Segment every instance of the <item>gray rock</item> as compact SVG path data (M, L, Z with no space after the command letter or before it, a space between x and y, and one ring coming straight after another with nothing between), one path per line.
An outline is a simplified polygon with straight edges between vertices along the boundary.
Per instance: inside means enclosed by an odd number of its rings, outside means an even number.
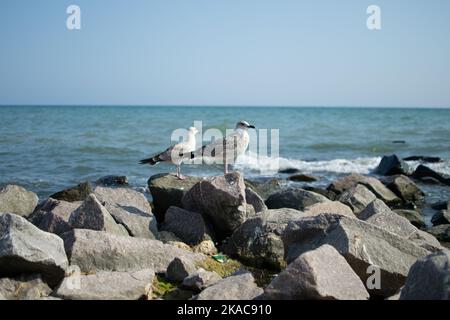
M69 223L73 228L86 229L109 232L118 235L128 235L126 229L121 225L117 224L113 218L103 205L100 203L94 194L89 194L81 206L72 213L69 220Z
M201 213L211 224L217 237L222 238L228 236L247 219L245 192L245 186L242 174L238 172L233 172L222 176L218 176L204 179L193 186L186 194L182 200L183 207L187 210Z
M271 195L282 190L282 181L279 179L274 178L267 180L261 181L251 180L253 181L247 180L245 180L245 182L246 186L254 191L265 201Z
M210 286L215 284L222 279L216 272L212 271L207 271L201 268L200 267L197 271L187 277L183 281L182 286L191 290L198 292L203 290Z
M365 176L356 173L352 173L332 182L327 188L329 190L339 195L355 186L366 178Z
M256 298L263 293L263 289L257 286L253 277L250 273L242 273L244 274L233 275L223 279L219 281L215 284L209 287L204 290L193 299L197 300L251 300Z
M134 237L153 239L157 238L158 232L156 219L152 212L152 209L146 197L142 193L129 188L114 188L96 187L94 193L98 199L103 204L113 217L117 223L123 225L130 235Z
M371 274L367 272L367 268L372 265L379 267L381 278L381 288L369 290L371 293L388 297L395 293L404 283L407 274L412 264L419 258L426 256L429 252L407 240L372 224L351 217L327 214L323 214L315 217L308 217L290 222L283 233L283 238L287 252L287 263L291 262L303 253L319 247L324 244L328 244L332 246L342 254L353 269L365 284Z
M245 191L246 199L247 204L252 205L255 211L255 213L258 213L267 210L267 206L265 204L263 199L254 191L250 188L246 187Z
M171 281L176 282L182 282L185 278L194 273L197 269L195 263L190 259L176 257L176 258L171 261L167 268L166 274L166 278Z
M73 275L66 277L55 291L54 295L65 300L137 300L141 298L147 299L151 297L154 272L151 268L138 271L130 272L115 272L101 271L94 274L84 275Z
M375 195L363 185L357 184L356 186L352 187L348 190L341 194L338 200L343 203L349 206L357 217L363 209L370 203L376 199Z
M96 182L95 181L96 185L105 186L128 186L128 180L126 176L119 176L113 175L110 175L99 178Z
M401 159L395 155L391 155L389 156L383 156L383 157L378 166L375 170L375 172L381 175L388 175L405 174L409 174L410 170L410 169L406 162Z
M436 213L433 216L431 220L431 221L434 226L439 225L446 224L450 224L450 211L448 210L441 210Z
M232 236L228 239L228 243L224 249L228 254L237 256L242 260L251 265L258 267L263 267L278 270L285 266L284 255L285 257L284 246L281 237L287 224L291 221L305 216L302 212L291 209L273 209L262 212L259 216L249 219L234 232Z
M264 299L285 299L296 300L300 299L339 300L367 300L369 295L360 279L347 262L339 253L336 249L328 245L324 245L316 249L302 254L296 259L270 283L265 290Z
M71 265L76 265L80 268L82 272L89 272L101 270L108 271L136 271L149 268L153 269L156 273L165 272L170 262L176 257L184 257L195 262L202 262L206 257L200 254L190 252L156 240L119 236L104 232L96 231L85 229L75 229L62 235L64 243Z
M416 184L412 180L407 177L403 175L398 175L389 178L385 180L386 186L390 189L399 197L406 202L412 201L410 202L415 202L423 200L424 194Z
M312 182L317 181L320 179L312 175L304 174L296 174L294 175L293 175L288 178L290 181L299 182Z
M419 180L423 180L425 178L432 178L446 185L450 185L450 177L446 175L441 174L433 170L428 167L423 165L419 165L416 169L412 175L412 177Z
M297 189L291 188L273 194L266 200L266 204L269 209L273 209L288 208L294 209L302 211L307 207L318 203L331 201L323 196L319 194L313 192L298 188Z
M34 300L49 296L52 292L52 290L41 278L40 274L30 274L26 275L22 275L14 278L0 278L0 296L7 300Z
M336 200L337 196L338 195L334 192L330 190L312 186L303 186L303 190L304 189L308 191L311 191L324 196L329 199L333 201Z
M441 246L438 240L429 234L418 229L410 223L407 219L400 216L391 210L380 199L376 199L363 210L360 215L360 219L364 220L381 228L404 238L429 251L436 251L441 249Z
M450 242L450 224L443 224L445 225L441 225L435 226L426 231L435 237L440 241L445 242Z
M182 198L193 186L201 180L201 178L187 176L185 180L181 180L172 174L158 174L149 178L148 182L148 186L153 199L154 212L159 223L163 222L165 213L170 206L182 207Z
M428 256L418 260L410 269L405 285L401 292L400 300L450 300L450 250L445 250Z
M165 220L160 230L171 232L178 238L184 242L190 245L195 245L201 242L201 241L209 238L210 231L209 231L201 214L200 213L188 211L177 207L171 207L166 211Z
M403 217L407 219L411 223L418 228L425 228L426 224L420 212L414 210L398 209L393 211Z
M49 198L39 205L35 210L28 218L29 221L42 230L47 232L54 233L59 235L72 229L72 227L69 222L71 214L83 203L81 202L70 202Z
M173 242L181 242L183 241L174 234L174 233L166 231L160 231L158 234L158 239L164 243Z
M56 235L42 231L23 218L17 215L4 213L6 214L0 214L0 274L7 275L12 275L24 273L41 273L44 280L51 286L56 285L64 276L68 263L62 240Z
M56 193L50 196L50 198L61 200L69 202L84 201L87 196L93 191L92 189L92 185L88 182L83 182L74 187L69 188Z
M308 207L304 210L304 215L307 216L316 216L320 214L325 213L337 214L351 217L355 218L355 216L351 208L348 206L338 201L329 201L331 202L326 202L318 203Z
M16 185L7 185L7 186L0 188L0 213L11 213L26 217L33 212L38 202L38 197L36 194Z

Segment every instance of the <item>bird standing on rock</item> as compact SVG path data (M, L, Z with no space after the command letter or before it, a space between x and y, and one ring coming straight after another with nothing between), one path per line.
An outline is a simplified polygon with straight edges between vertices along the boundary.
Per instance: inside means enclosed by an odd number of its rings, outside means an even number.
M164 151L154 156L140 161L140 164L150 164L151 166L155 165L160 162L169 162L175 164L177 168L176 175L180 180L184 180L185 178L181 173L181 163L185 160L190 158L190 153L195 150L196 144L196 139L195 135L199 132L195 127L189 127L188 132L187 139L184 141L174 145L170 147Z

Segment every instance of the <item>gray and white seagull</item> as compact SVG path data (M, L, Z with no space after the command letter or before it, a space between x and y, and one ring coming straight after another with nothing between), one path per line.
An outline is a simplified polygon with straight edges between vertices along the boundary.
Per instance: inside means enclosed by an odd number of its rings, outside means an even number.
M246 121L239 121L236 125L234 132L223 139L215 141L202 147L191 153L191 160L200 156L204 158L209 158L219 162L223 161L224 169L224 174L228 174L228 165L234 163L237 157L245 152L248 147L250 138L249 139L248 129L251 128L255 129L255 126L251 125Z

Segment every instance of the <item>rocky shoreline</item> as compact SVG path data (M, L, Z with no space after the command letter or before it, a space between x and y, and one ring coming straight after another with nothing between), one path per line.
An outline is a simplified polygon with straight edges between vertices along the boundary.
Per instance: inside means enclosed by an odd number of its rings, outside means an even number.
M0 189L0 300L43 299L47 300L108 299L189 299L200 300L223 299L357 299L449 299L450 295L450 244L450 198L428 205L424 201L426 196L416 182L450 186L450 179L421 164L413 172L402 159L393 155L383 157L377 169L380 179L353 173L334 181L326 189L309 186L284 188L275 180L249 181L239 172L205 178L195 177L180 180L171 174L159 174L149 178L148 187L152 200L128 186L126 177L108 176L91 183L84 182L40 200L34 193L12 184ZM312 182L316 177L293 170L283 171L289 181ZM431 228L425 223L421 211L425 206L434 211Z

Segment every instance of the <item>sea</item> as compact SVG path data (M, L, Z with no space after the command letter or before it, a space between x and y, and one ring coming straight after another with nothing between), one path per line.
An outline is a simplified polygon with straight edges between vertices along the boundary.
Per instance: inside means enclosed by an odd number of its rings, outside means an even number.
M238 159L234 169L242 171L247 179L261 180L276 178L287 178L286 174L280 174L277 169L295 168L305 173L317 176L319 180L308 185L323 187L339 177L352 172L372 175L383 155L396 154L401 157L416 156L430 156L443 158L441 162L426 164L442 174L450 174L450 109L310 107L244 107L170 106L0 106L0 185L17 184L35 192L42 200L55 192L87 180L92 181L107 175L126 175L133 188L145 191L148 178L155 174L176 171L173 165L161 163L153 167L139 164L139 160L164 150L178 140L174 139L174 131L196 125L202 132L197 136L198 144L205 143L211 140L211 129L217 129L223 133L235 127L236 122L244 119L258 129L251 134L251 146L269 146L265 153L254 148ZM208 176L221 174L223 169L219 164L191 164L182 165L182 173L186 175ZM435 185L420 185L426 193L428 202L450 199L450 187ZM285 181L286 186L306 184ZM415 168L420 161L410 161L410 165Z

